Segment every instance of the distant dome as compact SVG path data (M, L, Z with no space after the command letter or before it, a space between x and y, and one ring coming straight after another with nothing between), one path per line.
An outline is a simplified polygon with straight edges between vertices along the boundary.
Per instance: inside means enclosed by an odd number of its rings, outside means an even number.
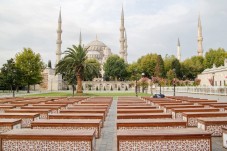
M86 47L88 51L97 51L101 52L105 49L106 45L102 42L98 40L93 40L95 41L90 42Z

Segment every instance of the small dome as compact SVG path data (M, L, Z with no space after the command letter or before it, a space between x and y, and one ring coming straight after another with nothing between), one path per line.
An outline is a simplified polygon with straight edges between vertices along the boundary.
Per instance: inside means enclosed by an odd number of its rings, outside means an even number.
M104 55L107 56L111 55L111 49L109 47L105 47L104 51Z

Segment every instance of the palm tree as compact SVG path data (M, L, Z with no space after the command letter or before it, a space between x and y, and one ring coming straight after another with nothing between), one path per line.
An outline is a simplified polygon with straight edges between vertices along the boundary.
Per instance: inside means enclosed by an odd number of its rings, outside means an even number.
M95 67L94 64L90 63L86 61L87 59L86 55L87 53L87 49L85 49L80 45L78 46L72 45L72 48L67 48L67 50L63 53L66 54L63 59L59 61L59 62L56 66L56 74L59 73L70 73L74 72L74 75L71 76L74 77L76 76L77 84L77 93L83 93L82 86L82 82L83 78L82 76L86 70L87 71L90 73L95 72L95 73L97 72Z

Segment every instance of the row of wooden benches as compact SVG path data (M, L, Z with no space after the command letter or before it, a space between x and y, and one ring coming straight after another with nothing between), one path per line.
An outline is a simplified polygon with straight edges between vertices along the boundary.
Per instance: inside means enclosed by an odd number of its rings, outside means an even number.
M211 136L221 136L224 131L224 135L225 135L227 123L227 112L222 112L219 107L218 102L214 100L205 100L194 98L183 97L183 100L176 98L159 99L149 98L143 98L143 101L138 99L132 100L127 100L123 99L118 101L117 130L118 128L118 149L123 150L129 146L136 149L140 150L140 147L144 147L146 151L146 147L155 149L159 150L163 150L174 149L171 147L175 146L174 150L179 150L180 146L181 150L212 150L211 145ZM222 108L226 103L220 103ZM195 127L195 126L199 128L187 128L190 127ZM226 143L222 145L226 147ZM207 105L200 105L204 103ZM216 125L216 127L212 126L210 125ZM197 146L204 146L202 148ZM202 117L208 117L206 118L200 118ZM170 144L176 144L172 146ZM125 111L122 110L123 107Z
M7 102L7 99L1 102L0 106L4 107L8 105L14 107L9 109L7 108L1 108L3 113L0 113L0 128L1 150L13 150L12 148L19 150L89 150L95 150L95 138L99 138L101 135L101 130L102 126L112 102L112 97L107 98L91 98L77 99L73 98L69 99L68 98L52 99L39 98L40 100L34 99L36 100L19 100L15 101L11 100ZM40 116L45 113L45 116ZM29 102L33 102L30 104ZM16 105L20 104L20 106Z

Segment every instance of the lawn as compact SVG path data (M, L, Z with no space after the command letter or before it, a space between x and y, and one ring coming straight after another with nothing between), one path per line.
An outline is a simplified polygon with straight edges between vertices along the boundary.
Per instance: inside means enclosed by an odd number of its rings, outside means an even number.
M88 93L83 93L82 96L135 96L135 93L133 92L92 92ZM45 97L60 96L72 96L72 92L49 92L51 93L46 93L36 94L26 95L26 97L36 96L41 97ZM151 96L151 94L145 93L138 93L138 96ZM76 96L77 96L76 92L75 95Z

